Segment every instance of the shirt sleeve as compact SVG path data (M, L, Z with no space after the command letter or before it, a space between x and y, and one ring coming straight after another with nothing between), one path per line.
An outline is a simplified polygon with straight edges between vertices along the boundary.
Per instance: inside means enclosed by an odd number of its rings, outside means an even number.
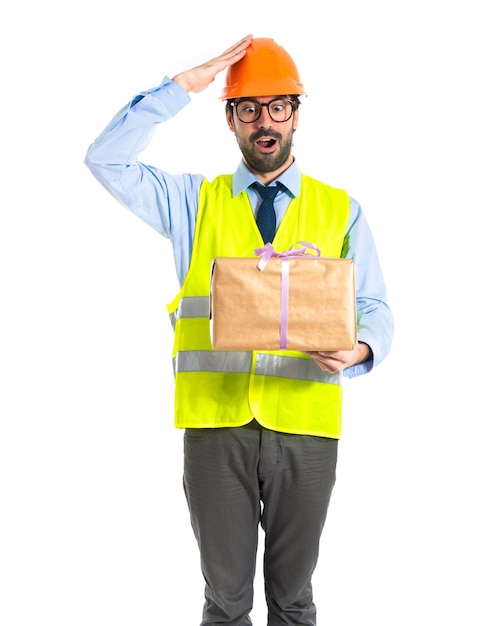
M394 321L387 299L387 291L374 239L365 216L358 202L351 197L350 204L350 220L344 243L343 256L354 260L355 264L356 297L358 336L358 341L368 344L372 350L373 358L369 361L344 369L344 375L349 378L367 373L387 356L390 350L394 329Z
M159 124L168 121L191 101L188 92L166 76L160 86L139 94L120 110L88 149L85 162L93 175L121 204L162 235L172 240L178 277L181 283L188 268L192 250L199 190L204 177L200 174L188 174L172 175L140 161L138 157L147 146Z

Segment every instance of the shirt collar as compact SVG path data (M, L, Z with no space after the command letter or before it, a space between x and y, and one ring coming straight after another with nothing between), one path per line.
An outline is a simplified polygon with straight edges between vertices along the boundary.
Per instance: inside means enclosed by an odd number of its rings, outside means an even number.
M235 197L255 182L259 182L255 175L249 171L242 159L233 175L232 184L232 189L233 197ZM295 159L292 164L276 179L288 189L293 196L298 196L300 191L301 173Z

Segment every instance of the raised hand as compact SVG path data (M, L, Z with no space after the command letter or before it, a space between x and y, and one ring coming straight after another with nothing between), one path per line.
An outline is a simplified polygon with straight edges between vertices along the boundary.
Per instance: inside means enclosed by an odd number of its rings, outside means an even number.
M238 61L245 55L246 49L250 44L252 40L252 35L248 35L218 56L204 63L189 70L184 71L173 77L173 80L179 84L188 92L198 93L206 89L213 81L217 74Z

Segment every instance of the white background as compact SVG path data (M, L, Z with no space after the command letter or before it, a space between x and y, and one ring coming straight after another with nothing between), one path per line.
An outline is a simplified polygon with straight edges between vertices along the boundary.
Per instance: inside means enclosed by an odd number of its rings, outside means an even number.
M1 21L1 229L0 623L4 626L196 626L201 618L203 583L182 489L182 433L172 427L171 331L165 305L177 291L170 243L129 213L101 188L82 164L87 148L116 112L140 91L157 85L162 78L212 58L248 33L274 38L292 53L308 91L294 145L302 171L349 191L363 206L377 241L396 321L394 347L388 359L371 375L346 382L344 428L337 479L314 582L319 625L350 626L498 626L500 584L498 418L498 305L499 115L498 72L500 23L493 2L361 0L255 3L208 1L102 0L98 3L32 2L4 9ZM172 172L231 173L240 158L234 139L225 126L219 79L169 124L161 127L142 159ZM259 563L253 619L257 626L266 624Z

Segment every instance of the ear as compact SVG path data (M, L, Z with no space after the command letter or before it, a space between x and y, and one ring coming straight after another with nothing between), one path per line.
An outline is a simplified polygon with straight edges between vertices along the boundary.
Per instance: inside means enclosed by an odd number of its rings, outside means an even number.
M235 132L234 122L233 118L232 111L226 111L226 120L229 128L231 132Z
M299 109L297 108L294 113L293 122L293 128L294 132L297 128L299 119Z

